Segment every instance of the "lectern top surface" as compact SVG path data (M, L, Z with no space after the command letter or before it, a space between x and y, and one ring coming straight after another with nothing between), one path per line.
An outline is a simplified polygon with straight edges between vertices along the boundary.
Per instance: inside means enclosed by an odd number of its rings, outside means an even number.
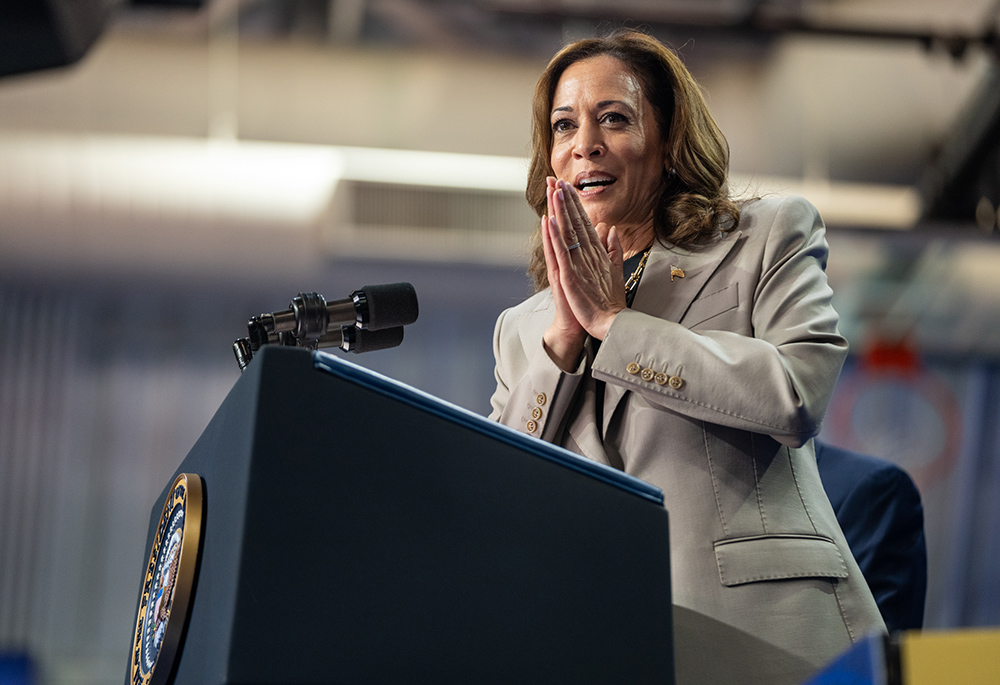
M641 480L605 465L587 459L562 448L489 420L468 410L435 397L427 393L322 351L317 351L313 353L314 366L318 369L395 399L411 406L462 425L469 429L518 447L528 453L591 477L662 506L664 501L662 490Z

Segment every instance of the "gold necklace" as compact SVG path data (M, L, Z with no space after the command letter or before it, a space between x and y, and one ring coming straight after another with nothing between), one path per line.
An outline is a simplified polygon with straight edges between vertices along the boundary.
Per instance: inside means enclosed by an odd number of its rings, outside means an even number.
M634 271L633 271L625 285L625 292L626 296L636 287L642 274L651 250L651 246L644 253L639 263Z

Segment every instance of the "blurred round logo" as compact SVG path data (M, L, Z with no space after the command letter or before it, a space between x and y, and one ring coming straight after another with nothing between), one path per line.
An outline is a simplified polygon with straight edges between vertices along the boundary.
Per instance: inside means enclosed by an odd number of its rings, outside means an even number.
M150 552L139 603L133 640L130 670L130 682L134 685L156 685L167 682L182 638L198 559L202 516L202 483L199 475L182 473L174 481L159 521Z

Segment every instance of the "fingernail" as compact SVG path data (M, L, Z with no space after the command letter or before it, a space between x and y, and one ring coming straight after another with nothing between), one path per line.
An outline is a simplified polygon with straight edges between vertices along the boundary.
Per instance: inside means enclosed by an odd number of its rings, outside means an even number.
M560 200L564 199L564 192L562 188L560 188L556 190L556 194L557 196Z

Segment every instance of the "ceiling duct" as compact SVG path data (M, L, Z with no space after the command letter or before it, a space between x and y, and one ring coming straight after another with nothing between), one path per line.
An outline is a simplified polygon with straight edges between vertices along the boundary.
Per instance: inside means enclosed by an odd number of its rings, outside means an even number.
M490 264L521 264L526 259L526 242L537 219L524 202L525 160L516 158L393 150L196 139L111 136L45 136L25 134L0 137L0 261L9 268L144 269L190 272L234 273L264 269L308 269L332 258L443 260Z
M437 260L495 264L518 264L526 259L528 238L537 218L527 205L522 191L434 187L343 179L338 183L322 232L323 247L332 256L372 257L395 259Z

